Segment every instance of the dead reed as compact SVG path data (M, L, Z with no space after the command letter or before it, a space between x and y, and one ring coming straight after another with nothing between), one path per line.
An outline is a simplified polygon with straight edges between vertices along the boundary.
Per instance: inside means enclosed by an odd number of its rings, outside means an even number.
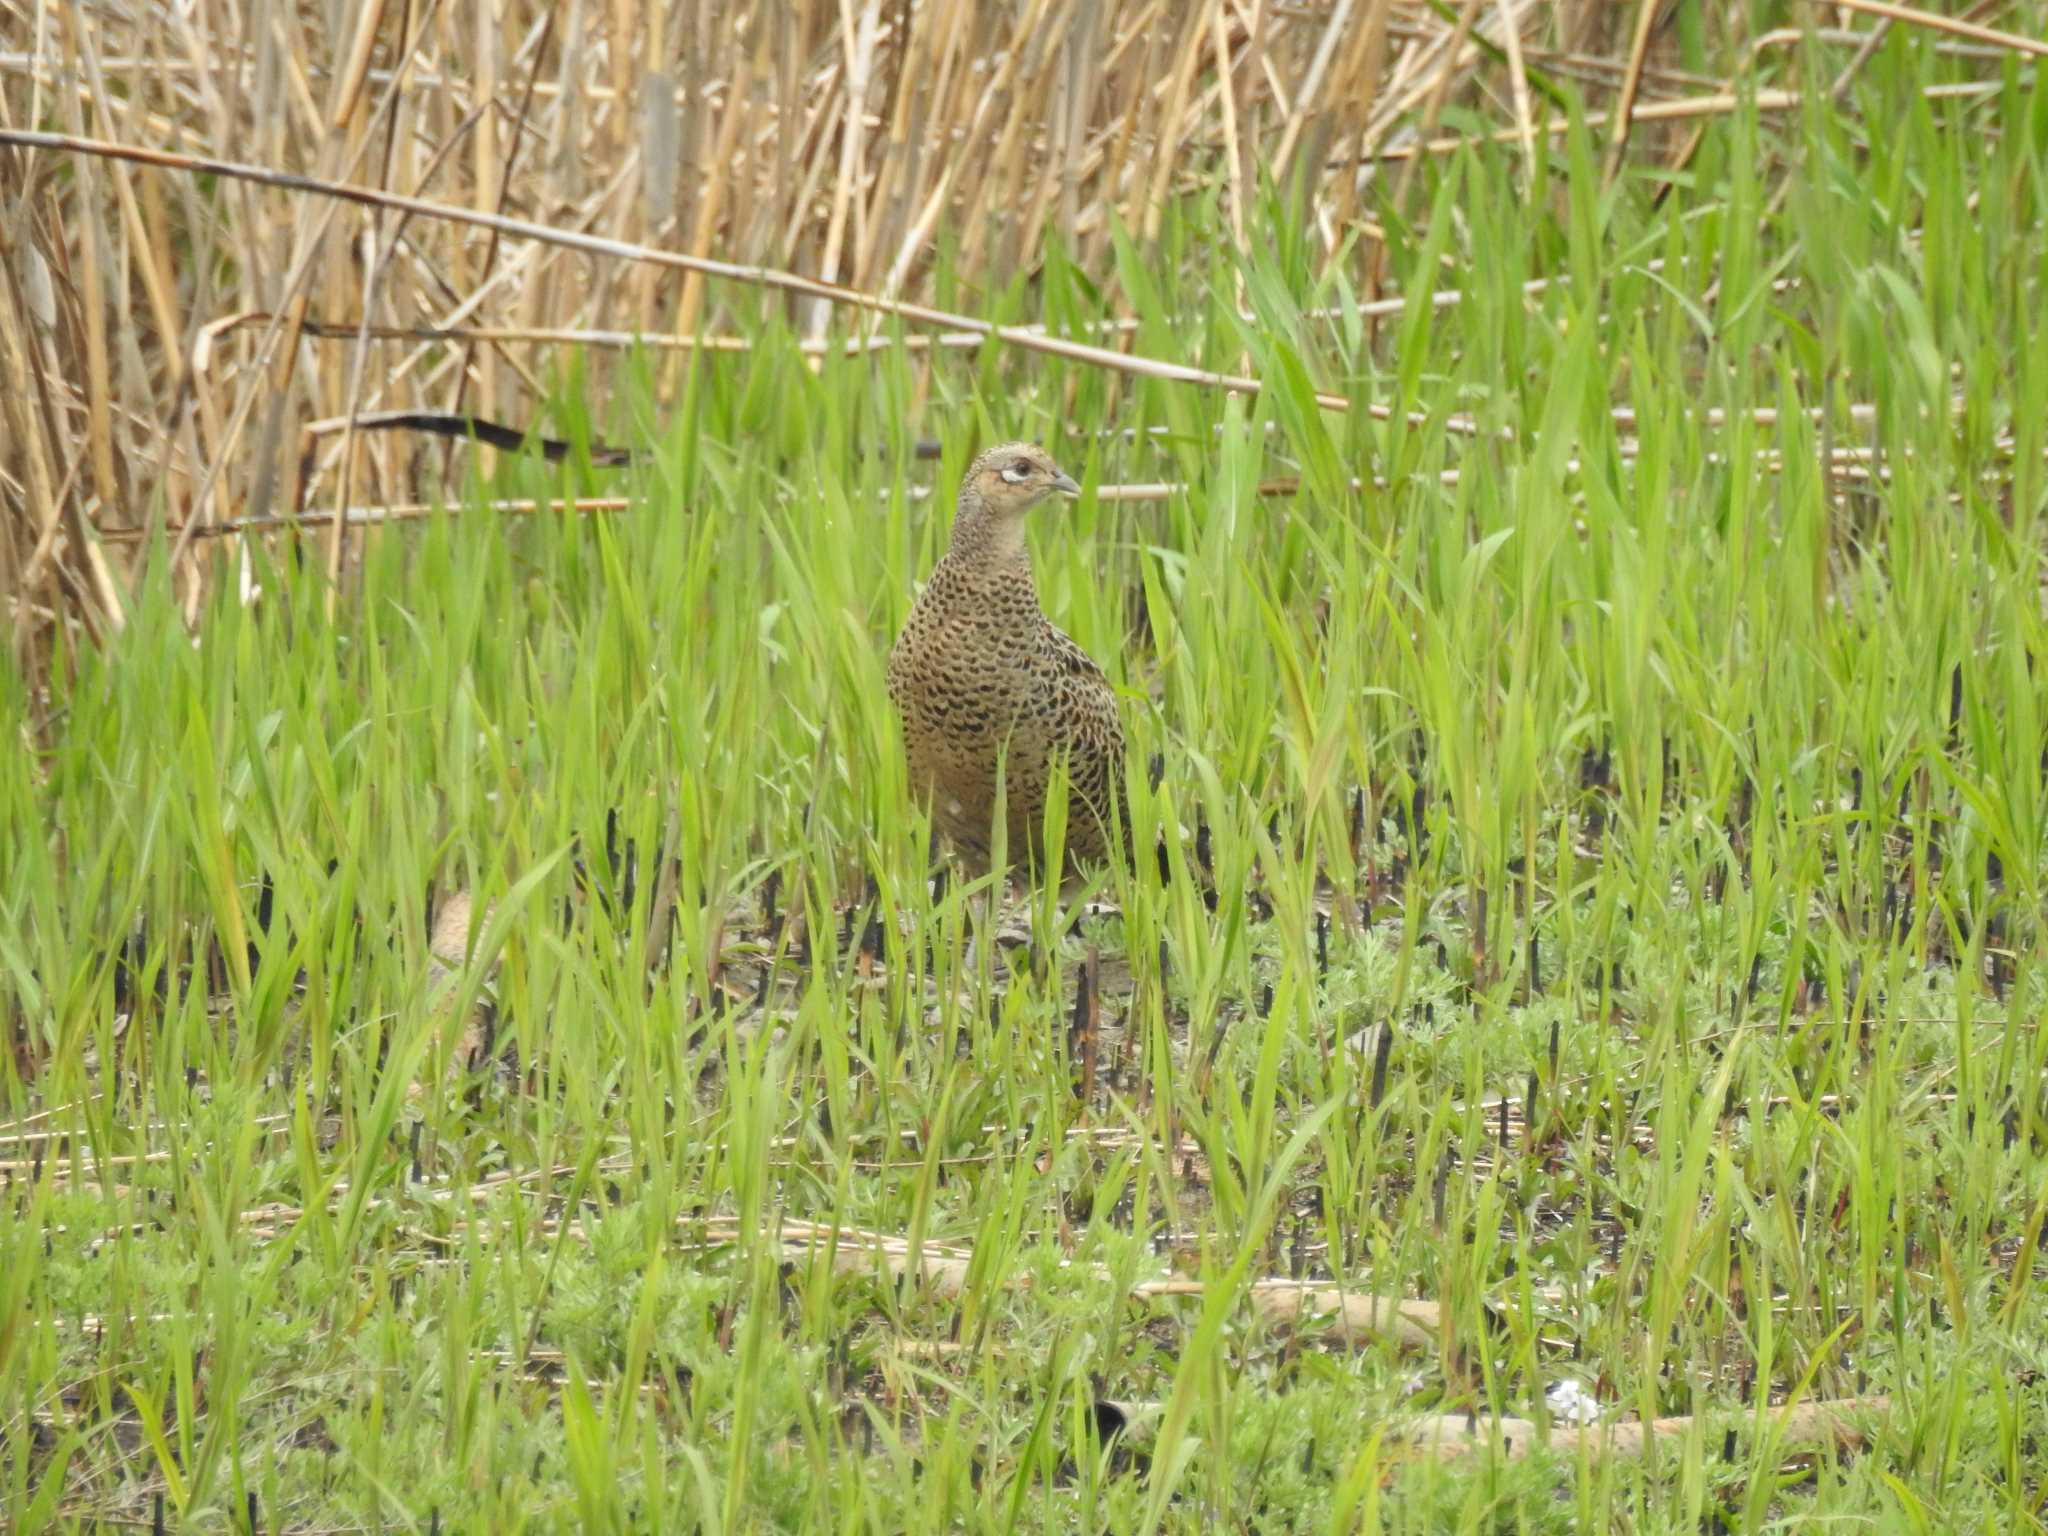
M941 242L965 307L1033 272L1054 229L1077 265L1108 283L1117 227L1152 241L1174 200L1213 193L1242 246L1263 187L1294 189L1288 206L1369 302L1380 297L1387 215L1407 207L1417 164L1469 141L1442 124L1484 120L1533 167L1536 138L1562 130L1569 95L1608 145L1606 168L1680 172L1698 144L1697 124L1752 98L1766 112L1800 104L1797 41L1819 36L1841 61L1836 90L1889 26L1936 25L1953 50L2041 50L2033 40L1888 4L1786 7L1787 26L1747 35L1737 7L1706 21L1713 72L1684 68L1672 8L1658 4L1233 0L1105 5L1099 0L929 0L554 7L528 0L475 9L426 0L408 7L33 5L0 0L0 125L234 160L611 241L796 275L880 300L932 306ZM104 634L122 625L139 535L163 527L189 612L230 540L201 533L270 527L308 502L349 507L428 500L448 461L341 431L301 460L303 423L404 407L526 421L541 390L537 348L642 335L663 348L666 395L695 351L744 347L733 328L764 301L747 286L413 214L0 142L0 581L17 650L41 651L62 621ZM831 300L787 291L777 301L811 348L872 344L857 314L834 324ZM339 575L350 519L326 518L325 560ZM606 391L617 363L601 353L586 365L590 389ZM1870 31L1813 28L1866 17Z

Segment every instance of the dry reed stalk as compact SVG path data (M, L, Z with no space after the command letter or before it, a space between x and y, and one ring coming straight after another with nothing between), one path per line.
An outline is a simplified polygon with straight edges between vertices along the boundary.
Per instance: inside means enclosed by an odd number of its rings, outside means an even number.
M1716 1430L1735 1427L1727 1416L1678 1416L1647 1421L1629 1420L1581 1426L1552 1421L1546 1426L1530 1419L1443 1413L1425 1418L1409 1428L1406 1439L1417 1448L1442 1460L1495 1451L1505 1459L1520 1460L1542 1449L1567 1454L1584 1453L1590 1457L1642 1455L1652 1444L1705 1432L1710 1422ZM1769 1419L1768 1430L1779 1442L1803 1445L1824 1441L1852 1449L1866 1443L1866 1433L1858 1420L1886 1418L1891 1408L1889 1397L1875 1395L1829 1400L1807 1400L1763 1412ZM1756 1413L1744 1414L1756 1423Z
M84 206L91 211L82 228L78 246L80 280L84 299L81 309L84 323L86 438L93 487L103 509L118 508L124 501L114 462L111 420L113 390L108 359L108 321L106 305L96 301L103 290L102 266L110 252L110 237L103 220L104 202L97 194L101 172L80 167ZM80 71L79 20L75 13L66 13L61 30L67 65L74 74ZM74 132L84 133L80 100L76 96L67 98L66 113ZM119 627L118 609L108 616Z
M275 171L243 164L50 133L0 130L0 142L116 159L231 178L318 195L332 200L491 229L521 238L630 261L639 261L866 309L920 323L952 328L1016 346L1114 370L1241 393L1257 393L1261 381L1082 343L1028 327L998 325L967 315L836 286L788 272L684 255L405 196L355 184ZM1324 390L1315 397L1326 409L1349 409L1349 398Z
M475 326L458 323L407 325L325 320L310 317L302 323L302 334L321 339L352 339L360 334L375 339L437 343L450 341L580 347L604 350L645 349L746 353L756 349L755 339L742 335L648 333L608 329L514 326ZM880 335L796 340L790 344L806 355L852 355L900 347L909 352L974 349L986 344L987 336L972 332L942 332L934 334L914 333L897 338ZM225 315L198 328L193 364L204 372L215 340L230 331L266 325L276 318L270 311ZM1105 333L1136 328L1105 323L1094 330Z
M1652 30L1658 11L1657 0L1637 0L1637 14L1624 76L1612 117L1612 130L1603 168L1603 186L1611 186L1620 171L1633 119L1634 107L1646 62Z
M529 120L543 62L552 38L557 14L552 8L545 15L525 78L523 98L513 122L513 138L502 175L498 179L490 211L502 215L508 203L513 176L524 140L523 131ZM454 392L447 410L459 414L464 408L473 362L481 361L480 392L486 414L491 410L496 391L496 376L490 365L497 356L495 348L481 353L474 339L466 347L456 371ZM491 231L479 269L487 275L496 267L500 235ZM478 133L492 129L491 113L477 114ZM486 182L479 173L478 194L481 198ZM484 153L480 140L477 152L480 160Z
M422 521L438 515L454 517L487 514L509 517L546 513L585 514L625 511L639 503L633 498L615 496L562 499L513 498L450 504L426 503L398 503L350 506L340 513L328 512L250 516L206 525L196 530L194 538L209 539L327 527L339 519L352 528L372 529L389 525ZM110 529L100 536L108 544L134 544L146 539L149 529Z
M1200 372L1049 336L1040 329L990 326L967 317L925 310L920 306L881 302L868 295L848 294L786 274L741 271L732 275L812 294L822 294L914 318L944 320L979 329L963 333L983 340L998 339L1111 367L1249 392L1260 387L1256 379ZM722 265L575 236L463 210L440 207L363 188L280 177L272 173L210 161L202 167L223 174L309 186L332 195L376 206L422 212L555 242L645 260L730 272ZM158 155L126 147L89 144L76 147L142 159L151 163L192 165L188 157ZM1477 431L1474 422L1460 414L1445 418L1446 429L1462 433ZM1619 406L1610 412L1618 426L1633 427L1633 411ZM1317 399L1328 408L1342 410L1350 404L1342 397L1322 393ZM1749 413L1759 425L1776 421L1776 412L1769 407ZM1710 427L1724 424L1720 412L1708 411L1701 418ZM23 135L24 142L63 142L52 135ZM1432 300L1455 301L1455 294L1434 295ZM1409 417L1418 424L1427 419L1418 412ZM1385 407L1367 407L1375 414L1385 414Z
M71 487L82 457L66 459L49 392L43 335L56 329L57 313L48 266L35 249L32 222L22 208L14 220L13 243L28 254L24 272L8 265L0 289L0 426L16 449L19 477L29 496L27 516L5 520L6 591L14 602L12 637L18 657L25 658L34 610L46 605L53 611L59 594L44 594L45 573L54 563L62 530L73 507ZM14 161L0 161L0 173Z
M1531 195L1536 191L1536 173L1535 137L1525 62L1522 54L1521 23L1517 0L1497 0L1501 16L1501 31L1507 57L1517 140L1521 147Z
M1405 1349L1424 1350L1437 1340L1443 1319L1439 1305L1431 1300L1376 1297L1329 1284L1309 1284L1283 1279L1254 1279L1245 1286L1246 1302L1266 1321L1279 1325L1323 1324L1343 1342L1358 1344L1385 1337ZM829 1255L840 1273L878 1273L899 1284L912 1277L937 1297L951 1300L965 1293L971 1279L974 1252L968 1247L927 1242L917 1244L894 1234L788 1220L768 1235L786 1249ZM1150 1300L1205 1296L1208 1285L1197 1279L1171 1278L1137 1283L1128 1290L1133 1299ZM740 1240L741 1230L731 1222L712 1222L706 1232L707 1241L728 1243ZM1076 1266L1108 1278L1108 1270Z
M1800 110L1805 98L1802 92L1775 88L1754 91L1747 96L1735 91L1721 91L1685 98L1637 105L1633 115L1635 123L1670 122L1726 116L1749 104L1762 113L1785 113ZM1448 155L1480 142L1506 144L1520 141L1519 129L1503 129L1477 140L1465 137L1443 137L1416 144L1386 147L1375 152L1375 158L1382 160L1405 159L1420 155ZM1926 88L1921 94L1928 100L1964 99L1988 94L1999 88L1995 82L1958 82ZM1548 137L1561 137L1570 129L1570 119L1555 116L1538 125L1537 132ZM1590 130L1610 127L1612 115L1604 110L1584 114L1583 123Z
M1335 89L1339 106L1339 139L1355 135L1358 146L1351 158L1359 169L1337 177L1333 221L1338 230L1358 228L1379 246L1384 246L1384 235L1377 226L1364 224L1358 214L1358 197L1365 178L1378 170L1367 154L1376 138L1373 119L1383 70L1390 0L1366 0L1365 11L1349 38L1337 73ZM1345 247L1335 243L1327 253L1326 267L1339 259Z
M1941 31L1996 48L2048 57L2048 41L1987 27L1975 22L1893 3L1889 0L1824 0L1839 9L1859 12L1918 27Z
M1306 73L1283 128L1274 157L1278 167L1290 164L1293 150L1301 139L1311 110L1319 98L1325 76L1350 19L1355 0L1336 0L1325 27L1318 39Z
M713 151L713 163L720 165L732 157L744 119L740 104L751 85L753 61L749 55L742 64L738 77L728 95L727 106L720 123L718 139ZM707 181L690 247L691 255L701 261L708 256L714 242L727 179L715 176ZM700 313L703 291L703 271L701 267L685 277L682 299L677 312L676 333L685 335L694 329Z
M240 518L195 529L194 538L214 538L304 528L325 528L339 517L353 527L372 528L387 524L417 521L437 515L455 517L477 514L515 516L549 512L581 514L624 511L637 504L633 497L609 496L566 499L521 498L443 503L408 502L349 506L343 513L313 512ZM1190 493L1193 487L1180 481L1134 482L1102 483L1094 493L1098 502L1156 504ZM1822 457L1833 475L1843 480L1887 480L1891 470L1876 461L1875 451L1867 448L1834 448ZM1295 477L1278 477L1259 481L1254 494L1265 499L1287 499L1301 494L1301 482ZM152 531L144 527L103 530L98 536L103 543L121 545L142 542ZM1785 460L1776 450L1757 450L1752 461L1759 474L1782 473ZM1345 484L1354 492L1390 490L1393 484L1386 477L1351 477ZM1436 472L1433 482L1446 490L1459 485L1464 472L1454 468ZM1559 467L1566 477L1581 473L1580 460L1566 458ZM2008 438L1993 445L1994 451L2009 459L2016 448ZM929 496L929 487L912 487L905 493L915 501ZM1634 453L1624 448L1615 458L1622 466L1635 462ZM1709 455L1708 463L1721 463L1719 455Z
M1656 1443L1730 1432L1745 1419L1787 1448L1827 1443L1852 1451L1868 1443L1862 1421L1888 1418L1891 1404L1888 1396L1871 1395L1837 1399L1810 1399L1782 1407L1763 1410L1768 1422L1760 1422L1756 1410L1579 1425L1554 1417L1545 1422L1519 1417L1469 1413L1438 1413L1390 1426L1387 1460L1392 1463L1417 1454L1443 1460L1494 1454L1505 1460L1521 1460L1540 1451L1572 1456L1583 1453L1588 1459L1643 1455ZM1163 1403L1120 1401L1111 1404L1129 1433L1143 1441L1163 1417Z
M1434 133L1456 76L1453 69L1439 68L1426 74L1422 90L1422 111L1418 134L1425 139ZM1452 30L1439 46L1444 54L1456 60L1465 51L1482 0L1464 0ZM1406 159L1396 184L1395 206L1405 212L1412 181L1421 164L1420 156Z
M856 189L860 186L868 93L874 74L880 15L880 0L867 0L856 18L853 0L840 0L844 74L845 122L841 133L839 169L827 222L824 253L819 272L828 281L839 281L850 210ZM686 284L680 329L688 330L696 319L690 300L702 284L695 277ZM821 335L830 308L822 303L814 307L809 334ZM708 246L696 254L708 254Z

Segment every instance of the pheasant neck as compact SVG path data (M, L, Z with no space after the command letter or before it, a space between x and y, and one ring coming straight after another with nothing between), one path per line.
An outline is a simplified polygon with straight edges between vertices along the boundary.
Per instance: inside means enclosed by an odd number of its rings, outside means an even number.
M1026 581L1031 579L1022 516L999 516L992 513L978 498L962 497L958 508L949 550L950 557L963 565L1010 575L1020 569Z

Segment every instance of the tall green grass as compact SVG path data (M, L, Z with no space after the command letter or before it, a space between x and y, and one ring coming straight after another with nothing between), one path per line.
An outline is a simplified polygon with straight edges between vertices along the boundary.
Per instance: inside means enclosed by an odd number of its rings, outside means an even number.
M1369 324L1274 193L1240 267L1203 198L1100 273L1049 250L1040 279L985 296L989 317L1078 328L1128 307L1143 351L1261 375L1267 392L1240 400L1018 356L804 358L768 312L746 357L706 357L665 407L646 384L597 409L567 367L549 431L651 442L626 515L499 524L475 508L367 540L335 615L289 541L250 551L260 602L220 592L188 636L159 571L116 643L63 658L50 694L0 678L20 746L0 767L0 1015L10 1030L0 1257L0 1497L21 1532L139 1519L269 1528L1694 1529L1842 1518L1885 1528L2038 1529L2042 1237L2043 517L2042 205L2048 121L2030 69L1978 104L1913 102L1964 66L1901 34L1875 54L1842 110L1718 124L1667 201L1634 175L1604 193L1588 135L1550 145L1532 196L1509 152L1447 161L1390 257L1407 311ZM984 891L927 882L928 827L908 797L880 671L969 455L997 434L1041 437L1083 482L1176 479L1183 495L1041 514L1032 536L1043 600L1123 691L1141 861L1069 938L1041 900L1031 950L1004 948ZM1568 1374L1617 1415L1701 1415L1646 1457L1429 1460L1403 1448L1423 1412L1533 1413ZM1442 1303L1440 1337L1421 1354L1256 1321L1243 1286L1290 1273ZM786 1220L973 1248L958 1294L780 1244ZM1782 1441L1778 1404L1888 1391L1860 1452ZM428 985L429 911L461 888L496 906L449 990ZM1077 1099L1076 976L1089 943L1103 954L1097 1095ZM468 498L583 490L599 473L506 460ZM501 1065L451 1063L453 1027L483 992ZM1097 1399L1157 1404L1145 1433L1097 1444ZM1832 486L1825 453L1876 449L1888 479ZM1171 1265L1210 1284L1189 1302L1128 1299ZM908 453L920 433L946 446L929 482ZM1357 408L1319 412L1311 385L1342 387Z

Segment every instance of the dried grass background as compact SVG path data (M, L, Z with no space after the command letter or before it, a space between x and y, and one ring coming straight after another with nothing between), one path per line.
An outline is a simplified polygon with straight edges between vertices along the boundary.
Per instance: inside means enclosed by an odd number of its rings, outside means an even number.
M1557 88L1579 93L1617 167L1683 165L1704 122L1752 87L1767 108L1797 104L1799 41L1825 31L1848 79L1897 10L1877 1L1760 9L1798 24L1755 29L1745 7L1703 7L1688 20L1667 0L1460 0L1436 4L1362 0L1011 0L802 0L784 5L626 0L378 0L365 4L0 2L0 129L36 129L227 158L931 303L936 242L951 241L963 281L999 290L1036 263L1051 226L1116 302L1108 250L1116 221L1149 238L1172 198L1214 190L1242 244L1263 184L1297 188L1295 206L1368 295L1382 267L1380 210L1406 206L1416 168L1478 120L1521 151L1558 125ZM589 387L603 391L626 333L657 335L675 347L734 346L733 306L758 314L760 295L713 280L295 193L68 154L0 146L0 587L18 651L46 655L62 623L104 634L122 623L139 530L166 528L187 606L230 566L233 541L189 536L222 521L289 511L309 491L299 457L307 425L398 406L527 421L550 346L587 341ZM448 457L334 432L308 461L318 504L414 501ZM845 336L851 320L823 301L790 297L788 318L809 337ZM1677 69L1679 26L1703 29L1718 77Z

